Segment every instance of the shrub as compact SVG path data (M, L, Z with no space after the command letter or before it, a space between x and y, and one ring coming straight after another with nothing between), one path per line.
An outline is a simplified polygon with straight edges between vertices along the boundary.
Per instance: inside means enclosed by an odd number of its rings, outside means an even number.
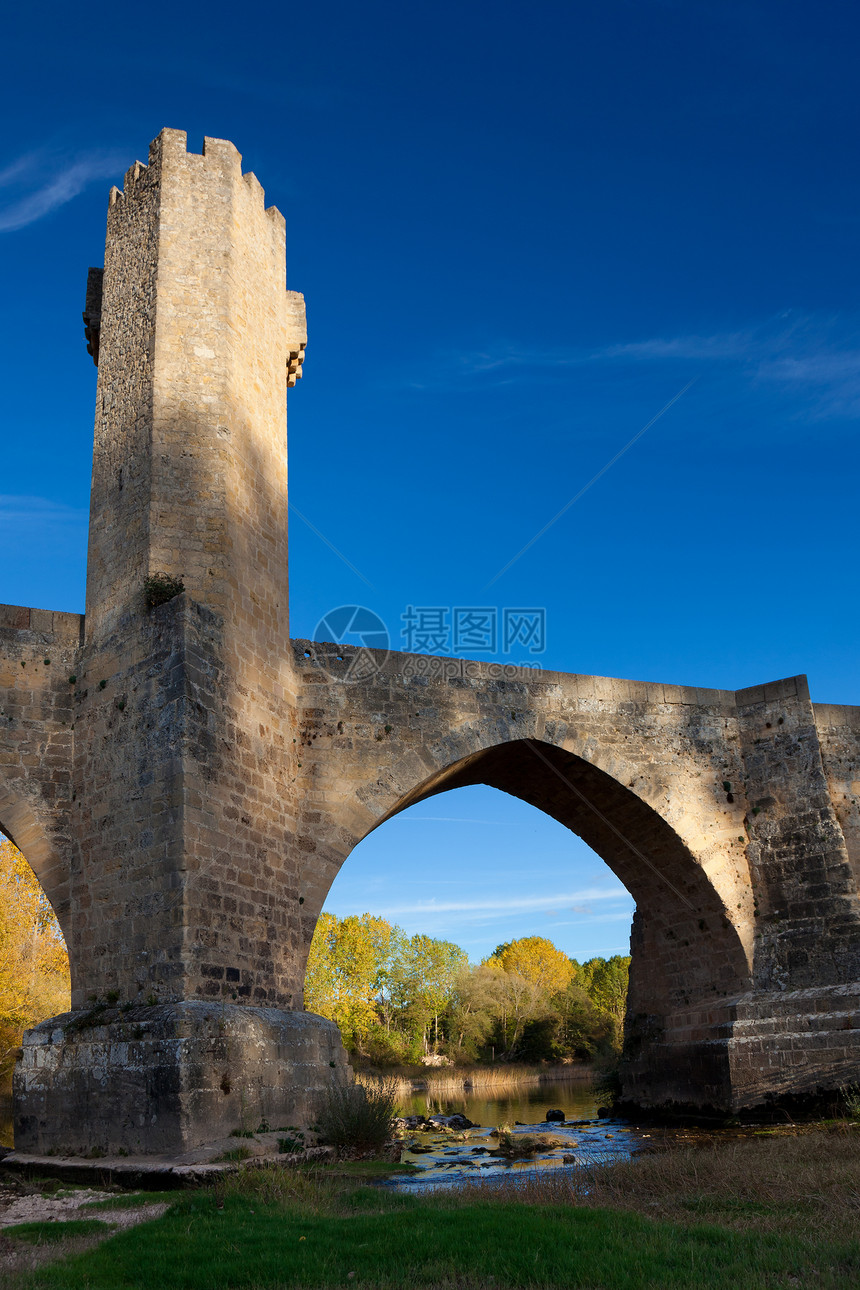
M860 1084L852 1083L841 1087L839 1091L843 1111L847 1119L855 1121L860 1120Z
M144 594L147 608L152 609L176 597L184 591L184 584L182 579L162 572L155 572L146 578L144 582Z
M396 1084L392 1081L384 1081L371 1087L358 1084L347 1086L333 1083L323 1096L317 1119L321 1140L340 1149L352 1149L363 1152L379 1152L391 1136L393 1119L396 1113Z
M611 1108L620 1100L622 1091L619 1059L604 1057L602 1061L595 1062L593 1078L593 1089L595 1098L599 1105Z

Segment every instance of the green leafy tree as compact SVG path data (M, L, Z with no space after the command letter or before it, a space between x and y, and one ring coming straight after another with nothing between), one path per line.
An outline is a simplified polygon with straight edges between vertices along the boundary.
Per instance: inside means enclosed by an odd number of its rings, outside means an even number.
M474 1060L488 1043L499 1020L503 1006L500 974L497 970L486 965L475 967L466 966L458 973L447 1008L446 1023L449 1056Z
M595 958L584 963L581 970L584 985L590 999L598 1011L608 1018L611 1026L613 1046L619 1050L621 1046L629 977L630 957L617 955L607 959Z
M439 940L417 933L402 946L398 958L392 965L390 975L391 998L399 1013L407 1022L414 1037L420 1036L423 1052L429 1053L432 1043L433 1050L438 1053L440 1037L439 1021L454 991L459 974L468 966L468 958L464 951L451 942Z

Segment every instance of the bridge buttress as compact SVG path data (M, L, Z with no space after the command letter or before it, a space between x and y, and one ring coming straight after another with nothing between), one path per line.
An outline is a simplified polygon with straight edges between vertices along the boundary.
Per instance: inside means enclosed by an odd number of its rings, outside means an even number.
M813 704L823 767L827 781L830 798L840 824L858 889L860 889L860 707L843 705Z

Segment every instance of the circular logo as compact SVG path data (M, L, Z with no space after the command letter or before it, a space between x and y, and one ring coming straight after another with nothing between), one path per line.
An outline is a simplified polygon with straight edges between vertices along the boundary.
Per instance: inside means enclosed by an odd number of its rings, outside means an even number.
M388 658L390 639L386 625L374 611L359 605L345 605L328 611L318 622L311 645L313 662L335 681L354 683L367 680L378 672Z

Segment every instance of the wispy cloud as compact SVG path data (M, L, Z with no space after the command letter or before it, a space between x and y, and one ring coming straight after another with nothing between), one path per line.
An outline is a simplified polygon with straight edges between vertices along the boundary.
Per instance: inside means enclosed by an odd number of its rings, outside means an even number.
M546 914L553 924L553 930L563 927L581 927L585 924L598 924L621 921L632 921L633 909L632 904L630 908L602 914L592 914L588 916L582 916L564 921L556 917L551 913Z
M13 190L13 195L0 208L0 232L12 232L29 226L75 198L93 181L113 177L120 173L123 164L118 154L100 151L56 162L46 153L35 152L22 156L5 167L0 173L0 187Z
M591 352L590 361L625 360L642 361L676 359L703 361L716 361L730 359L743 359L749 355L755 344L754 333L729 333L709 336L690 335L665 338L653 338L605 347Z
M680 373L688 362L705 376L712 370L734 375L740 381L788 394L798 402L798 410L813 416L860 416L860 318L850 315L824 316L788 310L740 329L713 333L693 332L636 338L592 348L586 346L548 349L502 341L471 351L451 352L437 356L432 365L433 377L406 382L413 388L484 388L528 381L554 373L562 380L588 369L673 365Z
M586 889L567 893L554 893L548 898L547 894L517 896L498 898L477 898L454 901L444 901L429 900L381 908L373 911L384 918L407 915L422 915L462 913L493 915L502 913L565 907L571 909L585 902L623 899L632 903L632 898L624 887L620 885L610 887Z
M47 528L75 529L82 526L86 528L88 512L85 507L74 507L38 496L22 495L0 495L0 531L13 531L18 532L23 528L37 527L41 531Z
M399 823L424 822L457 823L473 824L484 826L496 826L508 829L512 825L522 827L531 827L531 821L490 820L455 817L449 817L413 815L405 812L401 815L394 818Z

